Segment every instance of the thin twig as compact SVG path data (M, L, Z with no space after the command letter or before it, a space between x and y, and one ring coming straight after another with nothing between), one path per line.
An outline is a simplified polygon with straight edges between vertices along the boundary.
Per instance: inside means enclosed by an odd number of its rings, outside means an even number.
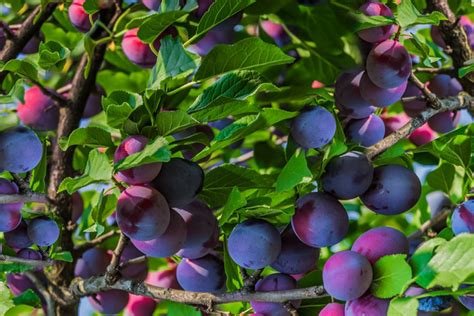
M147 258L146 255L142 255L144 256L141 256L134 258L128 260L120 263L119 265L119 269L122 269L134 264L136 264L146 262Z
M54 264L54 261L48 260L37 260L27 259L5 255L0 254L0 261L2 261L12 263L16 263L36 268L41 269L45 267L50 266Z
M425 234L433 227L439 225L437 224L445 223L450 214L452 213L453 209L451 208L445 208L440 212L433 218L427 221L421 225L419 229L408 236L408 239L413 240L421 237Z
M427 86L427 85L422 83L412 72L410 76L410 81L416 85L422 92L425 97L426 97L427 103L431 108L437 109L441 108L442 105L440 99L433 93L431 91Z
M401 102L404 103L415 101L423 101L427 99L423 96L411 96L409 97L403 97L401 98Z
M56 314L55 311L55 302L46 288L43 284L43 282L38 278L34 272L28 271L29 272L25 272L25 276L27 276L35 286L38 291L44 299L46 303L46 315L50 316L54 316Z
M440 74L445 74L452 75L452 76L456 75L456 72L454 68L430 68L422 67L418 67L414 69L415 72L420 73Z
M0 204L6 204L23 202L24 203L34 202L39 203L49 203L49 202L46 195L45 194L35 193L27 193L25 194L0 194Z
M35 80L30 79L30 80L35 86L39 87L43 94L49 97L54 101L60 106L68 106L70 102L70 100L69 99L53 89L49 88L47 88L39 82Z
M105 276L106 279L109 284L114 283L117 278L119 274L119 270L120 258L125 247L128 244L129 238L126 236L121 231L119 240L113 253L111 261L107 268L107 270Z
M98 245L102 243L108 239L117 235L119 231L112 230L96 238L78 245L74 248L76 252L81 253L88 249L89 249Z

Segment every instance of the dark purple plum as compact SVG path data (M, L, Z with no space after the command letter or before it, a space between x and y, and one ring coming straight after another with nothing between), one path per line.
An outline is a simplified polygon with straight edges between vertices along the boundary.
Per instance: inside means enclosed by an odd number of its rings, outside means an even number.
M267 276L257 282L255 286L255 292L269 292L287 290L294 290L297 286L296 280L290 276L286 274L280 273L276 273ZM267 315L287 316L291 315L289 311L285 308L283 303L278 303L255 301L251 301L250 303L255 312ZM296 307L300 305L300 301L291 301L292 305Z
M43 152L43 146L37 135L31 130L25 127L17 126L8 129L0 133L0 170L3 169L15 173L21 173L33 170L38 165L41 160ZM23 146L18 146L19 143Z
M21 222L14 230L7 232L4 233L4 237L6 244L13 248L20 249L29 247L34 244L33 243L28 236L27 231L27 223L22 220Z
M85 279L93 276L97 276L101 274L105 273L107 267L112 257L106 250L99 248L92 248L85 251L79 259L77 260L74 272L75 276L77 276Z
M38 52L40 44L43 38L43 34L40 33L39 36L34 36L29 40L25 46L22 51L23 54L34 54Z
M165 232L157 238L147 241L140 241L132 240L132 243L143 253L149 257L164 258L169 257L177 253L183 246L186 239L186 224L182 217L174 210L170 210L170 222Z
M28 277L22 274L7 274L6 278L7 284L10 290L14 296L17 296L21 294L29 289L35 289L35 287Z
M44 94L38 86L33 86L25 92L24 99L24 103L19 103L17 107L17 114L22 123L36 130L45 131L55 130L57 127L59 119L59 107L55 105L54 101L51 98Z
M282 273L291 274L303 274L315 268L318 260L319 259L320 249L311 247L301 242L291 229L282 235L281 250L277 258L271 265L272 268Z
M95 310L101 313L108 314L116 314L123 310L128 303L129 295L127 292L119 290L109 290L105 292L100 292L92 296L88 297L89 301Z
M36 218L32 220L28 223L27 231L28 236L32 242L41 247L49 246L53 244L58 240L60 233L59 227L55 221L51 219L47 218Z
M141 263L136 263L128 265L125 268L121 269L121 275L127 279L130 279L138 281L143 281L146 279L148 272L148 267L146 262L139 262ZM120 262L125 262L131 259L135 259L136 258L141 257L145 254L140 251L132 244L127 244L124 249L120 258Z
M161 3L161 0L142 0L141 2L149 9L151 10L158 11L160 7Z
M339 110L341 115L351 118L358 119L366 118L368 116L373 113L375 108L366 100L361 96L360 83L364 71L359 69L351 69L340 74L336 81L334 95L335 103Z
M221 290L225 284L225 278L224 265L222 261L216 257L211 255L206 256L198 259L184 259L178 264L177 271L177 278L178 282L183 289L188 291L205 292L215 292Z
M181 248L176 254L179 256L184 258L195 259L202 257L208 254L218 245L219 241L219 227L216 225L213 230L213 232L209 238L201 245L194 246Z
M170 209L164 197L156 190L150 187L137 185L129 187L120 194L117 204L116 213L116 217L118 225L124 234L132 239L144 241L153 239L159 236L165 232L170 222Z
M122 181L128 184L145 184L152 181L160 172L163 163L155 162L124 170L119 171L115 176L116 180ZM117 163L129 156L142 151L148 143L148 139L146 137L139 135L134 135L126 138L115 151L114 158L114 163Z
M424 110L426 109L426 101L420 100L414 100L416 101L403 102L403 106L405 113L411 117L414 117L418 115ZM403 97L419 97L423 96L421 90L412 83L408 81L408 84L404 94Z
M461 112L457 111L453 112L450 111L446 112L439 113L435 115L428 120L428 124L431 129L439 133L446 133L456 128L459 123L461 116Z
M216 45L221 44L232 44L235 40L236 36L236 32L234 30L235 22L228 20L217 26L213 28L201 39L197 43L192 46L192 50L201 56L207 55Z
M389 306L390 300L377 298L369 294L365 295L365 296L346 302L345 309L345 316L378 315L387 315Z
M419 200L421 193L421 184L419 179L414 172L400 165L384 165L374 169L374 173L373 180L369 188L361 197L362 203L376 213L386 215L394 215L403 213L413 207Z
M321 148L327 144L333 139L336 129L336 121L332 114L323 107L318 106L310 110L299 114L293 121L291 125L291 135L296 142L302 147L307 149L312 148Z
M79 192L75 192L72 196L72 209L71 222L76 223L81 217L84 209L84 205L83 200Z
M432 130L429 126L429 125L425 123L425 124L413 131L408 137L411 142L417 146L421 146L432 141L437 138L437 133Z
M320 311L319 316L345 316L344 311L344 306L343 304L335 303L329 303Z
M345 128L345 132L346 136L349 140L362 146L367 147L371 146L378 142L384 138L385 130L385 126L383 121L378 115L372 114L366 118L360 119L356 119L349 121Z
M214 1L215 0L198 0L198 8L196 12L196 17L200 18L201 17L202 17L209 8Z
M153 187L163 194L171 208L172 207L182 207L192 202L200 191L201 191L204 179L204 172L198 164L194 162L179 158L172 158L169 162L163 163L162 168L159 174L151 183Z
M98 86L97 86L95 91L91 94L89 96L87 100L87 102L84 109L82 118L89 118L94 116L98 114L102 111L101 100L102 96L104 93L103 89Z
M373 83L365 71L360 82L360 90L361 96L373 105L377 107L385 107L390 105L400 100L405 91L407 85L407 81L402 82L402 84L398 86L391 88L382 88Z
M204 134L210 143L214 139L215 135L211 127L207 125L197 125L199 126L194 126L186 129L173 135L177 140L181 140L192 136L198 133ZM196 142L188 146L181 152L186 160L191 160L207 146L205 144ZM200 160L199 162L207 160L204 157L204 160Z
M212 238L218 225L217 220L209 207L201 201L196 200L191 203L181 208L176 208L174 209L184 220L186 224L186 230L187 232L185 241L182 249L201 248L201 247L208 248L209 242Z
M377 227L367 231L358 237L351 248L352 251L362 254L368 259L371 264L373 264L383 256L395 254L404 254L408 255L409 249L409 242L406 236L398 230L390 227Z
M343 239L347 234L349 226L349 221L347 213L342 205L337 199L326 193L318 192L314 192L305 195L297 200L296 205L296 210L291 220L292 227L295 233L302 242L313 247L325 247L334 245Z
M365 41L372 43L377 43L388 39L397 29L396 25L391 24L386 26L374 27L362 30L358 32L359 37ZM368 1L359 8L361 12L368 16L378 16L393 17L393 14L389 7L379 2Z
M38 251L32 249L26 248L25 249L21 249L17 254L17 257L30 260L42 260L43 258L42 254Z
M453 233L456 235L463 233L474 233L474 200L468 200L457 206L453 213L451 221Z
M280 252L282 244L279 232L274 226L267 222L262 220L246 220L235 227L229 237L228 242L228 251L231 258L241 267L251 269L260 269L274 262Z
M357 299L363 295L369 288L372 282L373 272L369 261L362 255L356 252L348 250L336 253L328 259L323 268L323 282L326 292L336 299L346 301Z
M352 151L353 152L348 152L338 157L333 158L326 167L325 172L322 177L322 183L325 192L329 193L339 199L346 200L356 198L365 192L369 187L371 183L374 169L370 161L363 153Z
M20 202L18 203L0 204L0 211L1 215L0 226L0 232L9 232L14 230L20 225L22 218L21 214L21 210L24 204ZM18 188L16 184L6 179L0 178L0 194L18 194L19 192Z
M85 33L89 31L92 25L91 24L89 15L85 10L83 6L85 0L73 0L73 1L69 8L68 13L69 19L75 28L81 32Z
M367 73L371 81L376 85L382 88L393 88L398 87L406 82L411 73L411 58L407 51L399 42L392 40L386 40L374 46L367 57L366 68Z
M473 311L474 309L474 295L471 293L466 295L460 296L458 298L459 300L468 310ZM461 288L465 288L471 286L473 285L471 285L464 284L459 287Z
M458 80L447 75L443 74L440 74L435 76L430 80L429 85L431 91L440 97L444 97L455 96L462 91L462 87ZM435 131L441 133L446 133L452 130L456 127L459 122L460 118L460 112L445 112L437 114L428 120L429 126Z

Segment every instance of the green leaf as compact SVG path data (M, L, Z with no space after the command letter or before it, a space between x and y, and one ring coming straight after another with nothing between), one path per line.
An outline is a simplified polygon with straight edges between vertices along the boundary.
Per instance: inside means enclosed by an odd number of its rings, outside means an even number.
M4 262L0 262L0 272L15 273L20 273L28 271L34 269L34 267L30 265L28 265L17 263Z
M172 38L171 36L167 36L162 39L156 65L153 67L151 75L148 82L148 89L162 89L168 80L172 78L174 80L184 78L192 73L197 67L199 57L185 50L180 39L178 38Z
M215 0L203 16L199 22L196 32L188 43L191 43L198 39L207 32L215 26L221 23L231 17L251 4L255 2L255 0Z
M41 301L38 295L31 289L28 289L19 295L13 298L13 301L15 305L26 305L36 307L41 307Z
M51 254L51 259L56 260L68 262L73 262L73 258L71 253L68 251L65 251L61 252L56 252Z
M228 72L235 70L248 70L277 65L291 63L294 59L283 52L276 46L264 42L258 38L252 37L240 41L231 45L218 45L209 52L204 58L195 76L195 80L202 80Z
M446 240L441 238L433 238L423 243L416 249L415 253L411 257L409 262L413 270L414 275L418 275L427 265L433 256L435 249L441 245L446 243Z
M436 286L457 288L460 284L474 273L474 249L474 234L462 234L455 237L451 240L439 246L436 251L435 254L421 272L417 276L417 283L426 288L431 288Z
M448 163L442 163L440 166L428 174L426 178L427 182L433 189L442 191L449 194L454 180L455 169L453 165Z
M54 41L50 41L45 43L41 42L39 49L39 57L38 64L42 69L48 70L52 67L56 65L60 62L66 59L70 55L70 50L59 43Z
M233 186L231 193L230 193L226 203L223 208L221 217L220 217L219 221L219 225L221 226L227 222L229 218L233 215L234 211L245 206L247 203L247 201L236 186L234 188Z
M254 15L260 15L264 14L275 13L279 11L279 10L292 3L292 0L256 0L255 3L247 7L244 11L244 13Z
M391 300L388 311L388 316L416 316L418 312L418 301L416 298L412 297L408 297L400 298L398 297Z
M418 24L431 24L438 25L440 21L448 19L439 11L434 11L426 15L421 14L417 8L413 4L411 0L402 0L400 5L399 5L395 15L399 24L403 29L411 25Z
M48 149L47 142L43 140L43 150L42 157L40 163L31 171L30 188L35 192L44 192L46 185L45 180L46 182L47 166L47 161L48 163L47 156L48 152L47 147Z
M192 306L170 301L165 301L161 303L167 308L167 313L168 315L179 316L201 316L202 314L198 309Z
M236 100L243 101L249 97L266 88L269 88L273 90L277 88L271 84L266 83L267 79L263 78L257 71L238 71L230 73L224 75L220 78L212 85L204 90L202 93L188 109L188 113L194 113L199 111L203 111L207 112L207 109L211 107L222 106L220 107L240 106L241 102L235 102Z
M93 183L108 181L111 179L113 169L106 154L101 153L96 149L89 152L88 160L83 175L75 178L71 178L69 177L64 179L59 187L58 192L66 190L70 194L74 193L81 188Z
M34 314L35 310L35 308L31 306L25 305L16 305L16 306L9 308L4 315L5 316L29 316ZM0 305L0 312L3 311L3 307L7 307L3 303L1 304Z
M224 266L226 278L226 289L229 291L236 291L242 288L243 284L243 281L239 272L239 268L237 264L233 261L228 253L227 246L227 239L225 236L223 245L224 249Z
M181 17L182 17L189 13L185 11L168 11L166 12L153 14L146 19L140 27L137 35L143 42L148 43L153 43L158 36Z
M75 130L66 138L62 138L59 143L60 147L64 151L72 146L79 145L84 145L94 147L114 147L110 132L102 128L98 127L89 126L84 128L79 128Z
M117 202L117 196L112 194L104 195L104 192L101 192L97 203L93 206L89 216L90 216L93 222L97 224L104 224L106 220L115 210Z
M7 63L2 66L0 66L0 71L9 71L13 73L18 74L32 80L37 81L38 81L38 71L36 67L31 63L29 61L17 59L14 59L7 62Z
M380 298L389 298L401 293L406 285L412 277L412 272L411 268L406 261L406 255L389 255L381 258L374 264L373 269L374 274L371 289L373 295Z
M474 71L474 60L470 60L468 65L460 68L458 70L458 74L459 78L462 78L468 74Z
M8 311L14 308L14 304L11 299L11 294L9 289L7 286L5 281L0 281L0 315L9 315L13 316L14 315L19 315L17 314L9 313Z
M368 16L362 13L355 13L349 12L349 16L353 18L356 23L355 28L354 26L354 31L359 31L365 29L393 24L397 24L395 18L391 17L379 16Z
M224 164L209 171L206 175L200 197L212 206L212 207L221 206L225 204L230 193L236 187L242 192L249 189L271 189L274 183L274 179L272 176L259 174L257 171L231 164Z
M157 162L165 162L169 161L171 157L171 153L167 147L168 143L163 137L158 137L150 143L146 145L144 149L141 151L126 157L126 158L116 163L114 167L116 171L128 169L142 165Z
M182 111L178 111L174 111L162 112L159 113L155 122L156 127L158 134L164 136L172 134L182 130L199 124L200 123L188 114Z
M106 114L107 123L110 127L115 128L122 129L124 125L128 118L134 110L143 104L143 100L140 95L124 91L115 91L102 99L102 105Z
M303 183L310 183L312 179L312 174L308 167L304 150L297 150L282 170L277 179L276 186L276 191L279 192L292 189L297 185Z

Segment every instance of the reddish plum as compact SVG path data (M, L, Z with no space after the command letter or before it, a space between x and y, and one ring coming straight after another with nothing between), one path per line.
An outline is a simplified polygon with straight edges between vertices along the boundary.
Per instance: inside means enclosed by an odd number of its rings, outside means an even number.
M409 136L409 140L414 144L417 146L421 146L434 140L437 136L436 132L435 132L430 128L428 124L425 124L420 127L412 132Z
M378 27L374 27L362 30L358 32L359 37L365 41L372 43L377 43L386 40L395 32L397 28L395 25L391 24L392 25L387 25ZM389 7L379 2L373 1L369 1L361 6L359 9L361 12L368 16L378 16L393 17L393 14Z
M108 314L116 314L123 310L128 303L129 295L127 292L119 290L109 290L105 292L100 292L89 297L88 296L89 301L95 310L101 313Z
M118 201L116 210L117 214L116 217L118 225L124 234L132 239L139 240L150 240L159 236L165 232L170 222L170 212L169 207L164 197L156 190L150 187L137 185L129 187L120 194Z
M363 295L369 288L372 282L373 272L369 261L362 255L356 252L348 250L336 253L328 259L323 268L323 282L326 292L336 299L345 301L357 299Z
M90 18L89 14L86 12L83 6L85 0L73 0L73 1L69 8L68 13L69 19L76 29L84 33L89 31L92 25L91 26Z
M281 239L278 230L268 222L261 220L247 220L237 225L229 236L228 243L228 251L231 258L241 267L251 269L260 269L274 262L281 250Z
M334 95L335 103L339 110L341 115L352 118L359 119L365 118L374 112L374 107L366 100L361 96L360 83L364 71L357 69L342 72L336 81Z
M370 209L378 214L389 215L394 215L402 213L413 207L419 200L421 193L421 184L419 179L414 172L400 165L384 165L374 169L374 173L373 180L369 188L361 197L362 202Z
M360 81L360 92L361 96L365 99L371 104L377 107L385 107L390 105L400 100L406 89L407 85L407 81L402 82L400 85L392 88L382 88L373 83L370 79L365 71Z
M36 130L43 131L55 130L57 127L59 119L59 109L51 98L44 94L38 86L33 86L25 92L24 99L25 103L19 103L17 107L17 114L22 123Z
M344 305L337 303L329 303L320 311L319 316L345 316L344 313Z
M157 162L155 163L150 163L124 170L119 171L115 176L116 180L122 181L128 184L144 184L150 182L159 174L162 167L161 163ZM146 137L139 135L133 135L126 138L117 149L114 155L114 162L117 163L129 156L137 153L143 150L149 141Z
M348 301L345 306L345 316L377 315L387 315L389 306L390 300L377 298L369 294L354 300Z

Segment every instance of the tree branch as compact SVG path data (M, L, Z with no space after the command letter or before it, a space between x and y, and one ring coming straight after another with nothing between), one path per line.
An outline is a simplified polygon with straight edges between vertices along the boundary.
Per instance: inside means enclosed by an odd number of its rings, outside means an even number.
M28 203L30 202L45 203L45 204L49 202L46 195L38 193L28 193L24 194L0 194L0 204L18 203L19 202Z
M113 284L108 284L104 275L101 277L94 277L86 280L80 279L76 279L71 286L71 291L78 296L88 296L103 291L113 289L122 290L137 295L149 297L155 299L162 299L187 304L211 306L217 304L236 302L262 301L271 302L284 302L294 300L318 298L327 296L322 286L317 286L299 289L270 292L255 292L247 293L240 291L225 293L213 293L195 292L156 287L145 283L122 279Z
M456 71L460 68L464 66L466 62L473 58L473 54L466 34L462 26L450 8L447 0L428 0L428 8L433 11L438 11L444 14L448 19L440 22L439 29L440 30L444 41L449 48L450 48L449 53L453 61L453 64ZM460 79L463 89L471 95L474 95L474 73L471 73Z
M29 272L25 272L25 276L27 276L35 286L38 291L44 299L46 303L46 315L50 316L54 316L55 314L55 302L52 298L49 292L43 284L41 280L38 278L34 272L28 271Z
M48 260L35 260L27 259L16 257L9 256L0 254L0 261L8 262L12 263L16 263L40 269L50 266L54 264L54 261Z
M119 264L119 269L122 269L134 264L146 262L147 258L145 255L142 256L130 259Z
M0 53L0 61L5 62L16 58L19 53L23 50L31 38L37 34L45 21L51 16L58 5L58 3L49 3L41 10L40 4L35 8L21 25L21 26L16 32L14 38L8 39ZM0 86L8 73L6 72L2 72L0 75Z
M366 149L366 154L369 159L372 159L402 139L408 136L415 130L427 122L430 118L439 113L449 111L454 111L464 109L466 108L471 110L474 109L474 98L465 94L461 94L455 97L451 97L440 99L441 107L437 109L430 108L411 120L401 128L370 147Z

